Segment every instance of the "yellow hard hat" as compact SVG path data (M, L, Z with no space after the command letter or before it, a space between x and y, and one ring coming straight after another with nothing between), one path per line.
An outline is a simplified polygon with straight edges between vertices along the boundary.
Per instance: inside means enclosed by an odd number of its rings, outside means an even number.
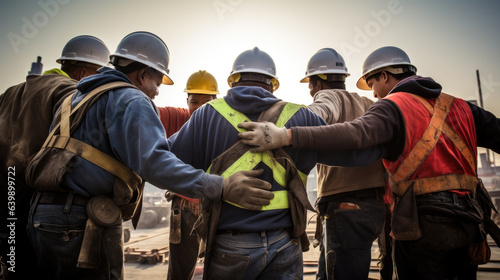
M194 73L188 78L184 92L190 93L201 94L210 94L212 95L219 94L218 89L218 85L216 80L214 76L204 70L200 70Z

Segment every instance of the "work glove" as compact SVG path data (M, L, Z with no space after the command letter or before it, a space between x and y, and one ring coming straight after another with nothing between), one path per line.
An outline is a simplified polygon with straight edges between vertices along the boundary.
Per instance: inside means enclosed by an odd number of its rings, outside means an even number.
M257 147L249 150L254 153L262 152L275 149L280 148L284 146L290 145L290 141L288 135L287 129L285 127L279 128L272 122L245 122L238 124L238 127L246 129L248 131L239 133L238 136L241 140L242 143L253 146Z
M270 183L253 177L259 176L263 173L264 169L258 169L260 170L240 171L235 173L227 178L224 178L223 182L222 199L236 204L246 209L256 211L261 210L262 206L270 204L270 200L274 197L273 193L269 191L272 187Z

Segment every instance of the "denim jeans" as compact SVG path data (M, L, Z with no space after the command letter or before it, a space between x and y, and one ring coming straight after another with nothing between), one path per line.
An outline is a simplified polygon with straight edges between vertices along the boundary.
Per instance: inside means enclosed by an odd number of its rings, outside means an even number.
M331 275L333 274L333 279L338 280L347 279L352 280L361 279L366 280L368 278L371 260L371 250L372 244L379 236L384 226L385 214L385 208L383 198L384 193L383 188L377 188L340 194L329 197L327 202L319 202L318 207L320 214L323 218L324 240L325 258L327 275L332 279Z
M323 245L323 242L321 242L320 245L320 258L319 256L317 271L315 277L316 275L316 280L327 280L325 262L325 249ZM322 239L324 238L322 235Z
M287 229L280 230L250 233L225 233L217 234L215 242L212 260L209 267L208 279L224 280L253 279L302 279L303 275L303 260L301 244L298 239L293 239Z
M391 207L390 203L385 205L386 209L385 224L382 232L378 239L378 244L380 253L378 265L380 270L380 280L393 280L393 260L392 256L394 240L390 235L391 231Z
M104 228L102 234L100 246L99 267L95 269L76 268L76 267L87 219L85 207L72 205L68 214L63 212L64 205L59 205L33 204L28 224L28 233L32 244L35 249L39 266L43 268L48 276L52 279L123 279L123 250L122 223L116 226Z
M440 192L438 193L416 197L419 225L422 232L422 237L414 241L400 241L396 240L394 256L397 273L400 279L426 279L430 280L457 279L476 279L477 265L471 265L467 250L469 245L481 238L478 222L473 220L470 215L475 212L473 205L474 201L469 196L459 197L455 194L450 192Z

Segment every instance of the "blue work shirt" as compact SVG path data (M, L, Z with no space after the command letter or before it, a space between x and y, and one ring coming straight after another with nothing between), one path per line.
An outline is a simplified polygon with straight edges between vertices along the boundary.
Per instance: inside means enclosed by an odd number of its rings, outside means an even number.
M134 88L117 88L109 91L101 96L89 109L82 122L71 136L88 144L111 156L130 168L145 180L158 187L191 197L202 197L210 199L220 199L222 184L222 177L207 174L202 170L196 169L178 159L169 150L164 129L157 115L152 100L139 90ZM60 187L69 189L82 196L89 197L100 194L112 195L114 176L110 173L98 167L85 159L78 157L64 176ZM72 107L79 103L89 92L101 85L114 81L131 82L124 74L116 70L108 68L101 68L98 74L84 78L77 85L78 90L72 98Z

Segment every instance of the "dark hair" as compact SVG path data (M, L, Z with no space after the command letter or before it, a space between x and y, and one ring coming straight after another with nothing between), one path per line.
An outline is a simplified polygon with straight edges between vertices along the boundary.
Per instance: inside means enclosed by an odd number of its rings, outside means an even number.
M343 81L329 81L329 79L325 80L316 75L314 75L309 77L311 83L316 83L316 81L319 81L326 86L331 89L346 89L345 82ZM330 76L329 74L327 77Z
M75 76L77 72L81 69L86 69L95 71L102 67L99 65L85 62L77 61L62 61L61 70L68 74L71 77Z
M381 71L377 73L366 78L366 80L371 79L369 78L374 78L378 81L380 76L382 72L385 72L393 77L397 80L400 81L406 78L416 75L416 73L412 71L407 71L403 73L399 74L394 74L390 72L386 71Z
M121 66L117 64L114 65L116 70L117 70L125 74L127 74L135 71L140 69L150 67L138 62L132 62L125 66Z
M234 83L234 86L256 86L261 87L268 91L272 93L273 91L273 86L271 82L273 78L267 75L262 74L258 73L240 73L241 77L239 81Z

